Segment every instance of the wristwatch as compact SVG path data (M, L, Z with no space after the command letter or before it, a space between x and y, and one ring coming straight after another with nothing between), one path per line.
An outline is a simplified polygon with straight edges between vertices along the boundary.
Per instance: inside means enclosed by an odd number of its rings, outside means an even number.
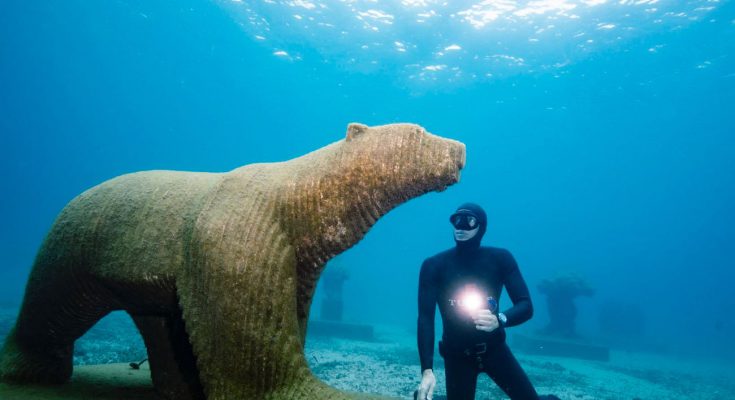
M501 326L505 326L506 322L507 322L507 318L505 314L501 312L497 314L497 316Z

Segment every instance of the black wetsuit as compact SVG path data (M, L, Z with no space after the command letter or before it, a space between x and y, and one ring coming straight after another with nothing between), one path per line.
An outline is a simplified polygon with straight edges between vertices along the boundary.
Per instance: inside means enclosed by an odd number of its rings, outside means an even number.
M505 343L505 328L525 322L532 316L533 310L527 286L511 253L505 249L478 246L485 229L485 213L479 208L483 225L479 234L469 242L457 242L457 247L438 254L425 260L421 268L419 286L418 346L422 371L433 367L435 308L439 306L443 324L443 336L439 348L445 361L447 400L474 400L477 378L480 372L486 372L512 400L535 400L539 398L527 376ZM507 322L491 332L479 331L475 326L468 312L462 307L461 298L463 291L470 290L480 293L484 304L481 308L493 308L484 301L491 297L498 302L504 286L514 306L502 311L507 316Z

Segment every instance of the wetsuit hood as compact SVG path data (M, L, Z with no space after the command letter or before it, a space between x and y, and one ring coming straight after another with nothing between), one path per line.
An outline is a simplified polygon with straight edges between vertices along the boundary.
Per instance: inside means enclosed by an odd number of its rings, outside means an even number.
M456 211L450 216L450 222L455 215L461 214L472 215L477 218L479 225L479 231L474 237L466 241L458 241L454 239L458 250L462 251L469 250L473 250L479 248L482 238L486 232L487 222L487 217L485 212L482 207L474 203L464 203L458 207Z

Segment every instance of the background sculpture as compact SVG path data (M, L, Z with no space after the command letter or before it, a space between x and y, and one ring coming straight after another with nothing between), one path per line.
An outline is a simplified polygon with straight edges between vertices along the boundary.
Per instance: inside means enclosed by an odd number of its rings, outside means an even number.
M321 279L324 289L325 296L322 301L321 318L325 320L341 321L343 316L343 288L344 282L348 279L349 275L348 270L341 265L334 265L327 268Z
M592 296L595 292L583 278L573 274L561 275L551 279L545 279L540 282L538 286L538 291L546 296L549 322L543 332L550 335L566 337L573 337L577 336L575 324L577 313L577 309L575 303L575 299L580 296Z

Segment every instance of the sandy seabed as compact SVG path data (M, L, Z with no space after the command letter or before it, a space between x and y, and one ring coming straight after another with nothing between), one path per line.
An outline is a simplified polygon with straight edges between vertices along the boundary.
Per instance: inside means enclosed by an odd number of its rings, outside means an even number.
M540 356L514 352L540 394L555 394L563 400L648 400L687 399L694 400L735 399L735 366L709 361L698 361L654 354L611 351L611 361L606 362L560 357ZM307 342L306 353L312 370L327 383L341 389L376 393L410 399L420 380L420 372L414 334L390 327L376 327L376 342L354 341L336 338L310 337ZM508 398L484 373L478 380L476 400L499 400ZM436 354L434 370L438 381L435 391L435 400L443 400L445 394L443 362ZM512 333L510 333L510 345L512 350Z
M564 400L657 400L676 399L709 400L735 399L735 366L709 360L693 360L658 354L611 351L611 360L607 362L532 355L515 351L516 355L540 394L552 393ZM16 387L0 384L0 400L65 399L117 399L156 399L146 365L140 370L132 370L127 363L145 358L143 343L130 319L122 313L105 318L77 343L75 349L75 372L70 384L48 388ZM376 326L374 341L361 341L311 335L307 337L306 358L315 374L330 385L349 391L373 393L410 399L420 380L420 369L415 341L415 333L390 326ZM498 400L507 398L486 375L480 375L476 400ZM434 400L445 400L444 371L441 358L435 354L435 373L438 379ZM14 317L14 310L0 310L0 338L4 338ZM513 333L509 331L511 350Z

